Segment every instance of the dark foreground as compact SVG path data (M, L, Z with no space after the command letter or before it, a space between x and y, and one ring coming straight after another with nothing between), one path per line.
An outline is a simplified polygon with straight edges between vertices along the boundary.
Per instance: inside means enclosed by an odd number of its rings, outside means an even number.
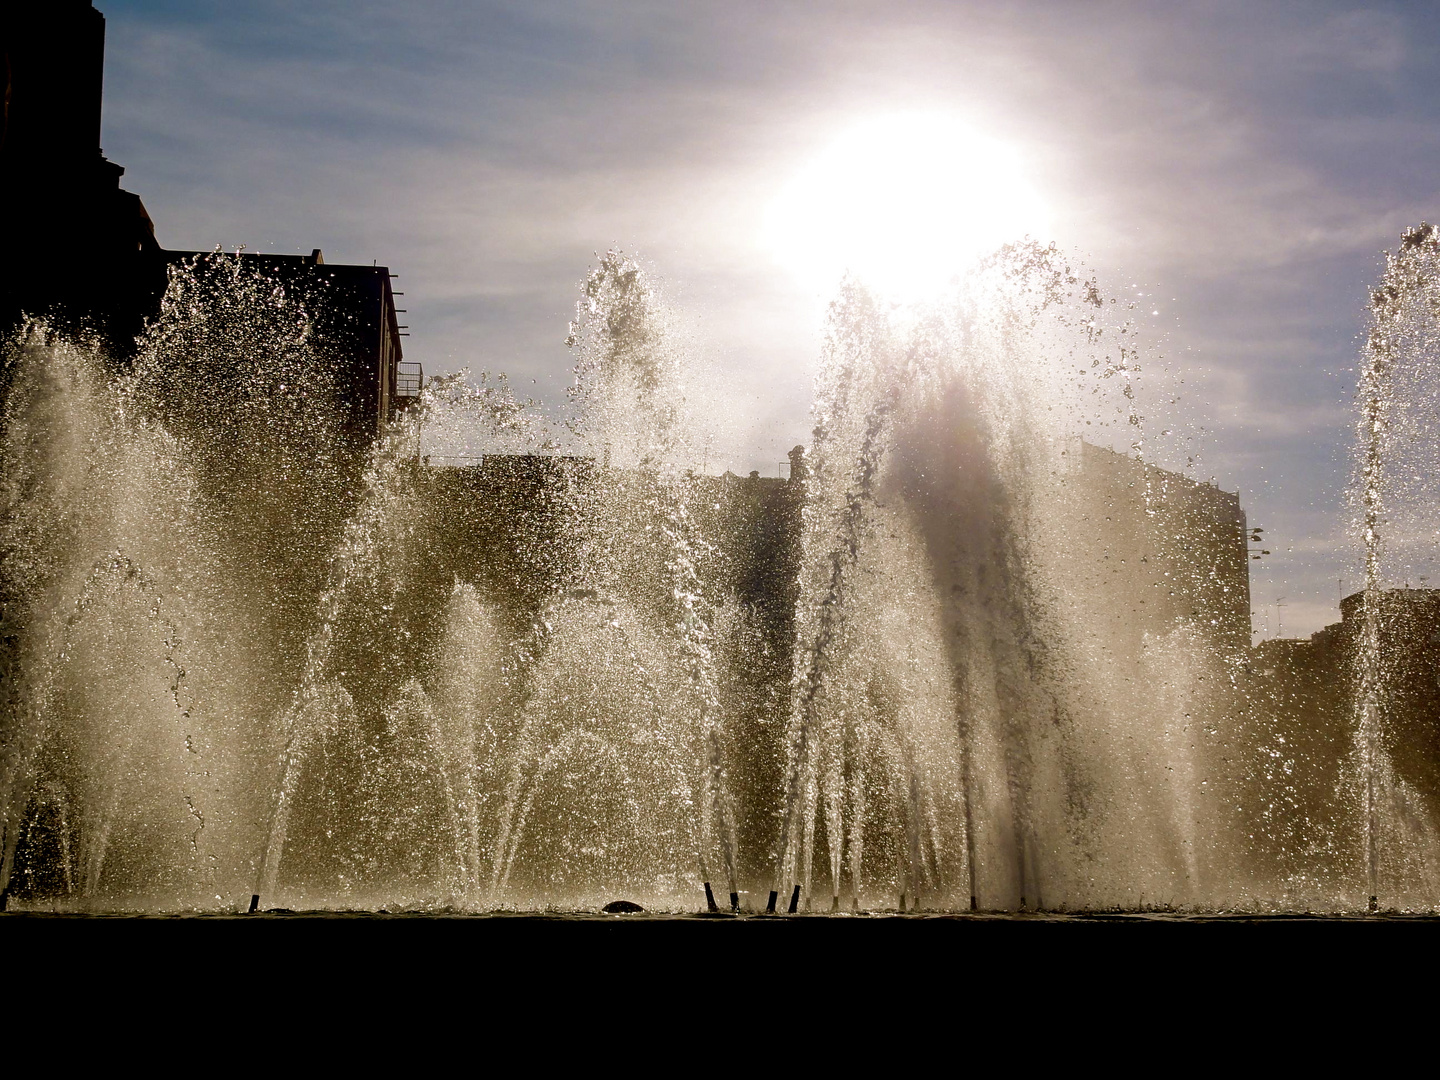
M471 1011L496 1004L545 1002L577 1024L617 1013L648 1017L730 1009L830 1009L837 1003L878 1005L887 1017L919 1009L950 1009L964 999L970 1012L1058 1004L1076 1017L1127 1007L1180 1017L1195 999L1241 1008L1297 1007L1341 982L1433 967L1440 959L1440 945L1425 932L1373 928L1440 922L1436 914L1076 913L889 913L710 916L697 914L314 912L295 913L82 915L40 912L0 913L0 955L38 999L70 995L77 974L138 1001L135 984L187 988L198 978L245 1003L257 994L273 1007L300 991L307 1002L370 1000L426 1014L457 984L469 988L454 1002ZM1227 924L1231 929L1185 929L1198 924Z

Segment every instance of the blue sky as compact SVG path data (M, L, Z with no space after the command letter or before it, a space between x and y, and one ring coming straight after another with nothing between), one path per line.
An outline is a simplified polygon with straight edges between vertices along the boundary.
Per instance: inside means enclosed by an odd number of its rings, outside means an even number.
M1275 631L1274 601L1283 595L1285 633L1308 632L1334 619L1338 578L1359 581L1343 501L1354 361L1367 284L1404 226L1440 215L1438 21L1432 5L1255 2L1135 3L722 3L174 2L98 1L108 23L104 148L148 206L165 247L324 251L330 261L386 263L401 274L412 333L406 351L432 371L462 366L508 372L534 394L558 397L570 359L562 343L577 287L598 251L614 245L639 254L657 271L694 350L718 373L709 392L730 419L715 455L738 471L769 467L804 436L820 304L769 258L758 239L764 208L784 182L856 118L891 111L945 111L1014 146L1053 210L1056 240L1097 268L1110 288L1137 286L1160 298L1152 338L1187 390L1165 418L1203 448L1202 473L1234 491L1275 544L1252 580L1260 625Z

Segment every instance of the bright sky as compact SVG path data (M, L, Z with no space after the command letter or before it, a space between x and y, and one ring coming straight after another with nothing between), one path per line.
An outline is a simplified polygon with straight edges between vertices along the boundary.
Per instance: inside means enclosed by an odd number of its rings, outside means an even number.
M782 0L487 2L98 0L108 22L104 147L148 205L163 246L307 252L321 246L331 262L384 262L400 273L412 333L406 352L432 372L461 366L509 372L521 390L557 399L571 359L562 343L577 288L599 250L619 245L655 270L695 349L719 374L712 389L734 420L710 464L769 471L805 433L820 307L816 286L777 258L766 209L810 166L869 117L937 115L1007 153L1007 166L1033 186L1055 239L1100 271L1102 286L1153 298L1157 350L1186 383L1180 404L1148 403L1153 429L1169 418L1200 441L1203 476L1241 493L1251 524L1264 526L1274 555L1252 567L1258 626L1274 634L1279 597L1285 634L1307 633L1336 618L1338 579L1352 592L1360 581L1343 500L1355 350L1368 282L1405 225L1440 216L1440 23L1431 4L995 2L786 3Z

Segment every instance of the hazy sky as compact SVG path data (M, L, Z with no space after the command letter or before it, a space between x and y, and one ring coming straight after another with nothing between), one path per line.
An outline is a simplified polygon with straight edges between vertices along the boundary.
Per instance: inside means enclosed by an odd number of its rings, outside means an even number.
M329 262L381 262L399 273L412 332L406 352L432 372L460 366L509 372L523 391L557 398L570 362L563 340L579 282L605 247L638 254L656 271L693 347L720 375L712 392L732 416L731 433L709 465L769 470L805 434L821 302L773 261L760 239L764 210L785 182L856 120L891 112L942 111L1013 147L1052 211L1055 240L1100 271L1102 284L1158 296L1152 341L1187 384L1175 427L1204 428L1202 475L1240 493L1251 523L1265 526L1275 555L1252 566L1257 625L1273 634L1279 596L1287 636L1334 621L1339 577L1352 592L1359 579L1343 501L1354 363L1367 286L1404 226L1440 216L1440 65L1433 3L912 3L458 2L98 0L108 22L104 148L148 206L164 247L326 252Z

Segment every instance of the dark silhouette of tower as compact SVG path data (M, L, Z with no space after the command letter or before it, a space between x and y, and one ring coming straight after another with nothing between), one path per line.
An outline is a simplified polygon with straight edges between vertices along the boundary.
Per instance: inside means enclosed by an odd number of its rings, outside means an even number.
M113 358L123 363L146 319L156 314L172 268L179 262L213 257L208 253L163 250L141 198L119 187L124 168L105 159L100 145L105 19L87 0L14 0L0 14L0 49L3 53L4 107L0 144L0 336L13 331L26 316L45 318L55 330L98 333ZM348 429L363 440L375 434L419 392L418 364L402 365L401 331L388 267L326 264L318 249L310 255L234 255L287 289L313 298L313 340L337 368L335 384Z
M8 6L0 19L0 42L4 63L4 111L0 142L0 316L8 329L23 312L51 317L59 326L92 328L121 339L133 336L144 311L163 287L164 273L152 223L139 197L119 188L124 168L105 159L100 146L105 19L87 0L23 0Z

